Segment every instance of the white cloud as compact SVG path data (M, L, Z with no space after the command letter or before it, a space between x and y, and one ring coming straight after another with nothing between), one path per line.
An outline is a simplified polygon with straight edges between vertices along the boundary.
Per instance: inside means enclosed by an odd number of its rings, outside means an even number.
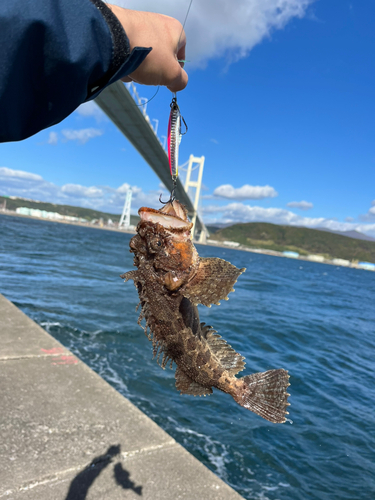
M311 202L301 201L299 202L290 202L285 206L292 208L298 208L298 209L306 211L311 209L313 208L313 204Z
M284 28L287 23L294 18L301 18L305 15L307 8L314 0L206 0L193 2L185 27L187 35L187 58L190 62L188 68L192 66L201 66L210 59L225 55L229 62L235 61L247 56L250 50L264 39L270 36L275 30ZM131 9L157 12L174 17L182 23L185 18L189 2L184 2L173 0L158 0L157 5L154 0L113 0L112 3Z
M117 188L116 192L120 194L126 194L130 187L131 187L130 184L126 183L125 183L118 188Z
M366 214L361 214L358 218L362 221L373 221L375 216L375 201L374 199L371 203L371 206Z
M4 167L0 167L0 194L8 196L16 196L38 200L43 199L43 197L48 196L52 202L58 188L54 185L44 180L40 175L20 170L15 170Z
M47 142L48 144L55 145L58 143L58 134L56 132L52 131L49 134L49 138Z
M340 222L332 219L322 218L310 218L301 216L285 209L273 208L266 208L246 205L242 203L231 203L225 206L213 206L203 207L201 211L203 215L206 223L213 223L218 222L225 223L248 222L266 222L283 225L301 226L312 228L325 228L337 231L343 231L356 230L370 235L375 237L375 224L363 224L351 222Z
M131 186L127 182L115 189L107 188L105 189L110 190L111 194L111 204L115 205L117 204L122 210L124 203L126 194L130 186L132 188L132 208L135 213L142 206L150 206L150 207L159 205L159 201L160 191L153 190L146 193L140 187L136 186Z
M62 186L61 192L68 196L76 197L81 198L101 198L103 195L103 190L93 186L91 187L86 187L81 185L75 184L67 184Z
M206 214L222 213L224 218L223 222L227 223L232 222L251 222L258 221L271 222L281 224L290 224L298 219L299 223L302 217L297 215L292 212L285 209L277 208L266 208L255 206L246 205L242 203L230 203L230 204L223 206L212 205L207 207L203 207L202 210L203 214L208 213ZM317 223L321 222L325 219L321 218L322 219L313 219Z
M39 175L20 170L15 170L5 167L0 167L0 179L5 178L22 179L30 181L40 181L44 179Z
M76 113L83 117L93 117L98 122L100 122L106 119L106 115L105 114L97 104L92 100L82 104L76 109Z
M84 145L89 139L103 135L103 131L98 129L92 128L87 128L85 129L77 129L79 130L68 129L62 130L62 134L66 141L75 140Z
M250 199L257 199L272 198L277 196L278 194L274 188L268 185L264 186L257 186L245 185L239 188L235 188L229 184L218 186L214 191L213 194L216 197L231 199L241 200Z
M92 186L88 187L77 184L66 184L61 187L49 182L45 180L39 175L19 170L13 170L6 167L0 167L0 195L15 196L42 201L86 207L113 213L121 213L124 204L126 193L131 184L125 183L117 188L106 186ZM136 213L141 206L158 206L160 191L150 191L146 193L139 186L131 186L133 191L132 204L132 213Z

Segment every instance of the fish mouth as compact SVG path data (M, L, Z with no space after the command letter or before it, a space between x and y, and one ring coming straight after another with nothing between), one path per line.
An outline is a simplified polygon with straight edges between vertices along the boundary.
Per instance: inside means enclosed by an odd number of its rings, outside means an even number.
M141 221L147 221L155 224L157 223L164 227L166 230L190 231L193 225L187 218L187 209L176 200L172 202L169 202L160 210L144 207L140 208L138 212L141 218Z
M179 202L176 200L167 202L164 206L160 211L161 213L171 215L187 222L189 222L187 215L188 215L188 212L184 205L183 205Z

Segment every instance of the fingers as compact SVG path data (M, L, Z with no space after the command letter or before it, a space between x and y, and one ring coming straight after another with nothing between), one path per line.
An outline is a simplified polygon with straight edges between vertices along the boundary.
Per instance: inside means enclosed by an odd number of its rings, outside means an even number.
M184 69L184 63L177 60L185 60L186 35L180 22L171 17L155 13L135 11L124 9L111 5L110 7L123 26L129 38L130 48L137 47L152 47L152 50L138 68L122 80L126 82L133 81L147 85L164 85L173 92L183 90L188 82L188 76Z
M177 49L177 59L180 60L185 60L186 39L186 35L184 30L182 29L181 35L180 35L178 44Z
M185 32L181 24L177 21L173 19L175 30L175 38L170 42L169 53L164 62L164 69L163 74L164 80L162 84L164 85L173 92L177 92L182 90L187 86L188 80L188 76L184 68L185 62L186 36Z

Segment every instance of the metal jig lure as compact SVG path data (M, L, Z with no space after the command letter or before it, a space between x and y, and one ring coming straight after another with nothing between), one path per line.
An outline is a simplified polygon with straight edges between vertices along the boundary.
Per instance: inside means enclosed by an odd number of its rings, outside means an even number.
M185 121L180 112L179 105L178 107L176 93L170 105L171 109L169 118L168 129L168 155L170 171L172 178L174 187L172 193L173 193L176 186L177 179L178 175L178 158L179 146L181 141L182 135L186 134L188 128ZM181 131L181 122L184 124L185 128L184 132Z

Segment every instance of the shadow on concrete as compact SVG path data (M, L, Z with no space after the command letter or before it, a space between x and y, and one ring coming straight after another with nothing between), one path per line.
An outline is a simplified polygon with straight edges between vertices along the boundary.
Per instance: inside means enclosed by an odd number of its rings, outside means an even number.
M65 500L85 500L91 486L104 469L108 467L113 461L114 457L120 454L121 448L119 444L108 448L108 450L102 455L94 458L88 467L87 467L75 476L70 485L68 493ZM121 463L117 463L114 468L114 478L117 484L121 486L124 489L132 489L137 494L141 496L142 494L142 486L136 486L130 479L130 473L122 467Z
M114 468L114 476L117 484L121 486L122 486L123 489L131 489L137 494L141 496L142 494L142 486L135 486L135 483L130 480L130 476L129 472L124 469L123 468L121 463L117 463Z

